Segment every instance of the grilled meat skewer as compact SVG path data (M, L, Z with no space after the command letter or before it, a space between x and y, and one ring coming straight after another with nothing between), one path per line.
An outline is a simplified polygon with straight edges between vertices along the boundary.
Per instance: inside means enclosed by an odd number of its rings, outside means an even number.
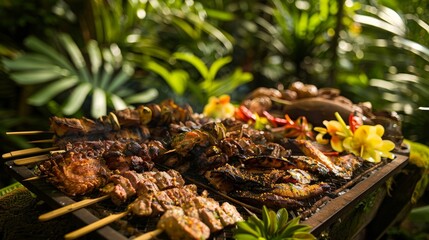
M41 173L48 176L48 181L69 196L83 195L91 192L103 186L107 183L110 176L113 170L124 172L128 170L144 171L151 170L155 164L152 160L156 158L165 151L161 143L157 141L151 141L141 144L131 141L126 142L122 141L91 141L87 142L68 144L64 153L53 153L49 160L45 161L39 165Z

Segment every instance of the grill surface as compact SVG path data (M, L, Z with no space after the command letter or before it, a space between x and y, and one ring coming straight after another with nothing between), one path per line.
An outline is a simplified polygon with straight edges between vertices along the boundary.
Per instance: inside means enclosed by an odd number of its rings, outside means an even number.
M367 164L355 174L355 178L348 182L342 181L334 183L335 188L331 194L318 198L310 199L305 208L294 212L289 212L293 216L301 216L304 224L307 224L313 227L313 234L317 236L334 222L355 207L359 202L378 188L390 177L401 170L407 163L408 158L407 155L397 154L396 159L376 165ZM61 207L72 203L79 200L68 197L57 190L43 179L28 181L22 181L28 178L35 176L33 166L16 166L12 160L5 163L8 172L31 191L54 208ZM134 235L152 230L156 228L157 218L139 218L127 217L108 226L101 228L94 233L105 240L116 239L127 239ZM123 210L114 207L107 201L93 206L78 210L72 213L83 225L92 223L113 212L119 212ZM232 239L232 233L231 228L229 228L213 236L213 239L219 240L224 239ZM226 201L223 197L210 192L210 196L221 202ZM241 213L246 217L248 214L243 208L235 204ZM198 186L199 190L206 184L200 179L195 179L203 184ZM164 235L159 235L160 240L166 237ZM262 206L255 206L259 208Z

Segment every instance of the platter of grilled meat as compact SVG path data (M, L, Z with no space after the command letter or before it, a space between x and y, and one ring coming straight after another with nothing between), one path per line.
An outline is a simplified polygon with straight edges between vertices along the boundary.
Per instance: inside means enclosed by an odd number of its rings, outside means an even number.
M268 131L255 130L244 122L229 118L222 120L209 119L195 113L187 106L183 107L170 100L157 104L151 104L113 112L96 120L85 118L66 118L54 117L50 118L52 145L47 154L33 156L11 152L9 158L16 158L6 162L9 172L24 185L55 208L86 200L98 202L71 212L86 226L110 216L112 224L93 228L98 237L106 239L121 239L136 238L150 231L156 239L232 239L232 233L235 223L244 219L251 214L259 214L263 205L273 209L286 208L292 216L300 216L318 231L344 208L363 197L366 192L399 169L405 164L407 157L399 154L394 161L383 161L377 164L366 162L352 154L326 155L322 146L312 141L282 138ZM65 237L70 239L82 236L77 233ZM332 209L326 213L320 214L325 209ZM366 181L373 181L362 185Z

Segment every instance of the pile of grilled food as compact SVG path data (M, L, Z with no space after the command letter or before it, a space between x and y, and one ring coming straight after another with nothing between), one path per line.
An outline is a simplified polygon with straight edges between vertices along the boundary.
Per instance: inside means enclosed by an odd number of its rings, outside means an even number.
M156 226L161 229L172 239L206 239L218 233L234 227L235 223L244 219L247 213L240 210L244 209L257 214L263 204L272 209L285 208L296 216L308 217L315 209L315 205L321 206L323 197L338 194L354 179L356 174L375 165L351 154L326 154L327 148L309 140L286 138L267 130L256 130L246 122L234 118L212 119L193 112L190 106L180 106L170 99L158 104L149 104L113 112L96 120L85 118L69 118L51 117L50 122L54 137L54 146L62 151L52 151L48 160L38 163L36 168L38 173L67 196L78 199L88 196L107 195L112 205L120 207L135 218L152 219L157 222ZM213 195L222 196L215 199Z

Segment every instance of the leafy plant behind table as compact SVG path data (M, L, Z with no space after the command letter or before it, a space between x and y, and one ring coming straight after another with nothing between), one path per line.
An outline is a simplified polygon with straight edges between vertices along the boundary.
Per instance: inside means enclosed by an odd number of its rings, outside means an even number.
M10 70L10 77L20 84L27 85L43 84L41 88L28 99L29 103L36 106L45 106L57 96L62 93L66 95L60 111L65 115L73 115L84 107L85 102L89 102L91 116L95 118L105 115L108 109L124 109L130 104L152 101L157 95L156 89L148 89L144 92L139 93L132 90L131 86L127 88L125 84L130 84L134 73L134 68L131 62L124 60L120 50L117 46L112 44L110 48L100 49L95 40L88 42L87 50L89 61L87 61L78 46L68 34L59 34L59 44L62 51L68 53L64 55L57 50L36 38L30 37L24 43L32 52L23 55L14 60L3 60L4 65Z
M429 113L417 109L421 106L429 105L429 74L427 69L429 58L429 47L427 39L429 35L429 26L416 12L402 13L399 9L410 9L399 6L397 10L378 4L372 5L355 5L356 10L349 12L353 23L342 36L339 46L339 68L341 72L337 80L338 85L344 93L357 101L370 101L376 110L389 110L401 113L404 135L414 141L429 144L429 134L427 134L425 123L429 122ZM398 0L397 4L402 4Z

